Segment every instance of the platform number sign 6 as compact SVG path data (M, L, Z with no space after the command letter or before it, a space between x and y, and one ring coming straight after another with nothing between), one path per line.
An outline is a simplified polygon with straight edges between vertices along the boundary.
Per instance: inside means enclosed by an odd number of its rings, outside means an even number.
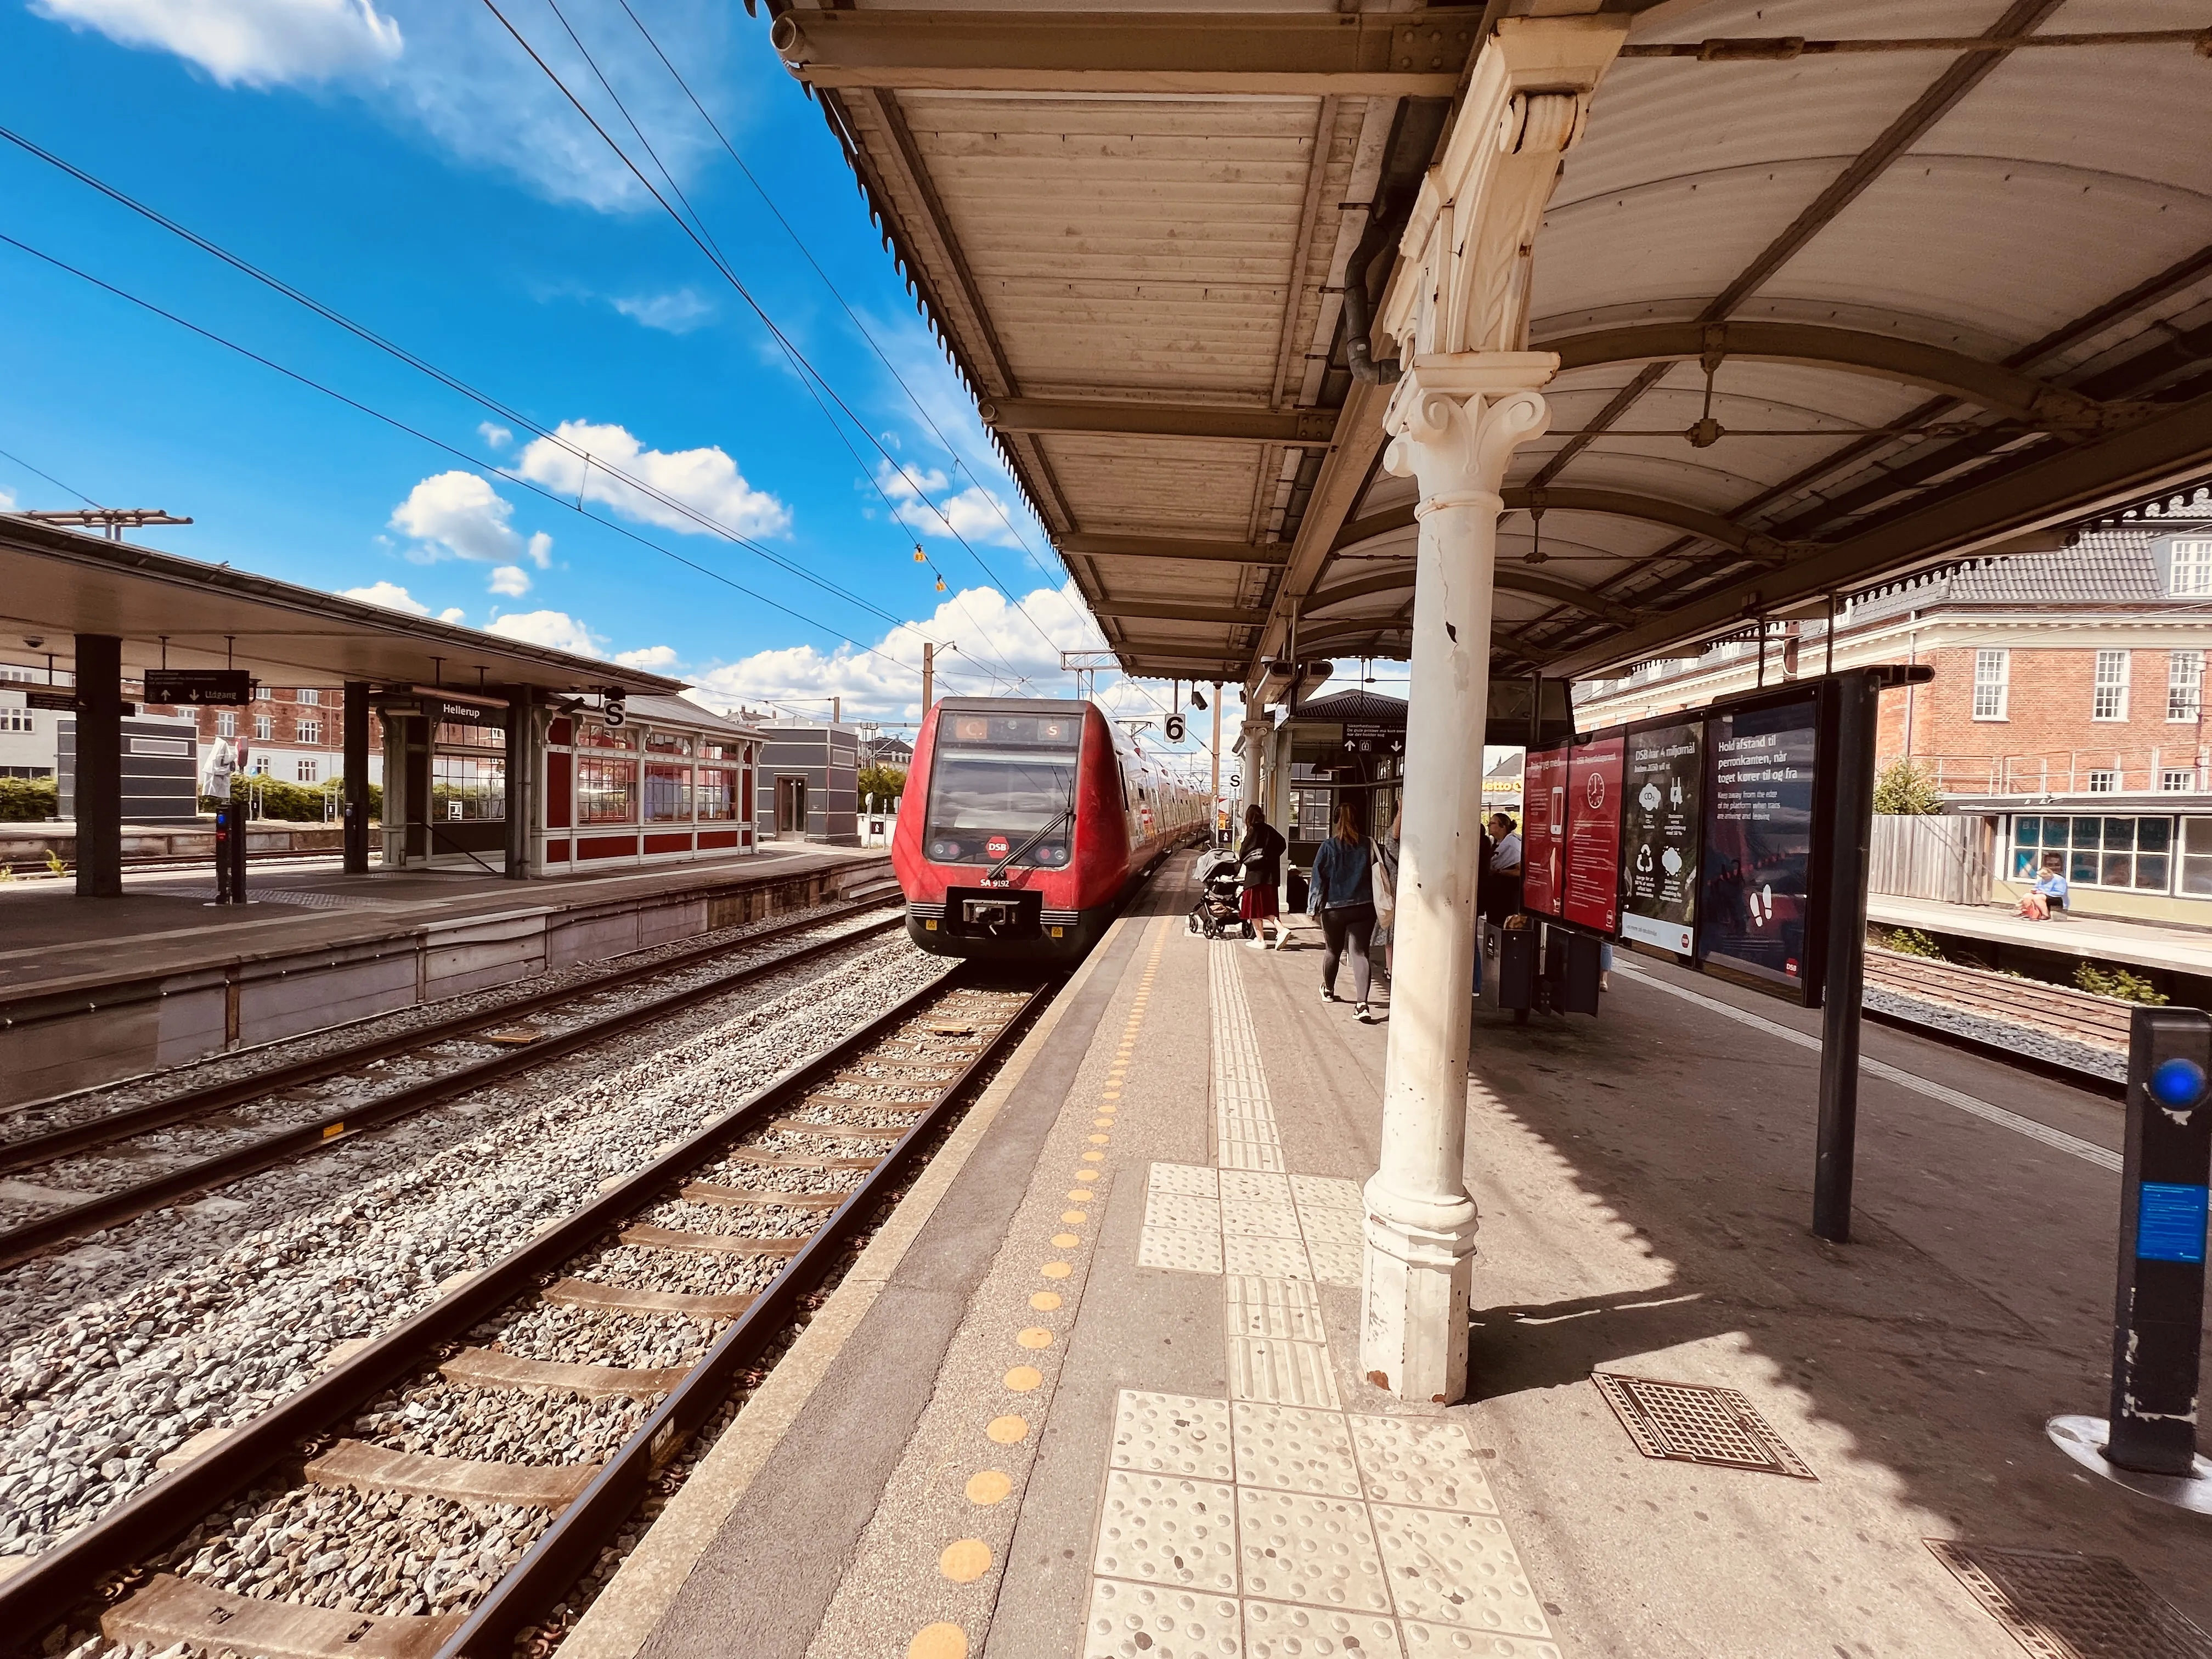
M1174 713L1168 715L1164 723L1165 739L1171 744L1181 744L1185 740L1187 734L1187 723L1184 716L1180 713Z

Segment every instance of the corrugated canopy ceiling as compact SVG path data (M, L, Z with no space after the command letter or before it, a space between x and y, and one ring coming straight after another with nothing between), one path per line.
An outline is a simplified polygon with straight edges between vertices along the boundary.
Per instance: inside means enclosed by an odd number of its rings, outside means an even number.
M1550 434L1522 449L1509 477L1492 647L1498 672L1585 675L2172 483L2212 463L2212 60L2186 40L2015 46L2024 37L2174 30L2169 0L1535 0L1426 9L1275 0L1205 7L823 4L773 0L775 46L821 100L912 283L1127 671L1277 686L1270 662L1407 652L1413 594L1413 483L1378 472L1388 386L1353 379L1345 347L1346 266L1382 295L1412 194L1440 147L1481 28L1504 16L1631 13L1626 48L1597 88L1583 140L1568 154L1536 244L1529 346L1561 353ZM1834 52L1821 43L1930 38L1936 48Z

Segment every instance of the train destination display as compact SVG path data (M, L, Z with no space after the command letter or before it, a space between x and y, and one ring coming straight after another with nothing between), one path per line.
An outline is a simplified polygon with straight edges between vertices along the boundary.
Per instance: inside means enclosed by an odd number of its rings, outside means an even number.
M1693 953L1697 919L1698 866L1703 786L1703 721L1686 721L1631 729L1626 735L1623 789L1621 937L1686 956Z
M1524 808L1522 829L1524 878L1523 908L1531 914L1559 916L1569 751L1563 747L1528 751L1524 766Z
M1559 913L1567 921L1609 936L1616 928L1620 878L1621 792L1624 755L1624 733L1617 730L1595 735L1570 749L1565 793L1565 837L1559 864Z
M1716 710L1706 720L1705 851L1698 921L1702 959L1798 991L1805 986L1812 865L1814 860L1818 704L1809 698L1738 711Z

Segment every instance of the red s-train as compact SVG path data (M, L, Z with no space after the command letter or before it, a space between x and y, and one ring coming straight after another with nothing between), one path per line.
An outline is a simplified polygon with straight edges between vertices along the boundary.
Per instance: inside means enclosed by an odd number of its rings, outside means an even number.
M1164 854L1203 829L1207 810L1202 794L1182 787L1088 702L947 698L927 713L919 735L892 841L893 863L907 902L908 934L921 948L940 954L1074 963L1104 931L1129 887Z

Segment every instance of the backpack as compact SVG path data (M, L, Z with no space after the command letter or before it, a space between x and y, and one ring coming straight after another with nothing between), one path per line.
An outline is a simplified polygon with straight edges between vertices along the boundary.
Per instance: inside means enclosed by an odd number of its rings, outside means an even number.
M1386 852L1380 842L1370 841L1369 844L1372 890L1378 923L1386 927L1392 925L1395 908L1395 893L1396 860L1395 854Z

